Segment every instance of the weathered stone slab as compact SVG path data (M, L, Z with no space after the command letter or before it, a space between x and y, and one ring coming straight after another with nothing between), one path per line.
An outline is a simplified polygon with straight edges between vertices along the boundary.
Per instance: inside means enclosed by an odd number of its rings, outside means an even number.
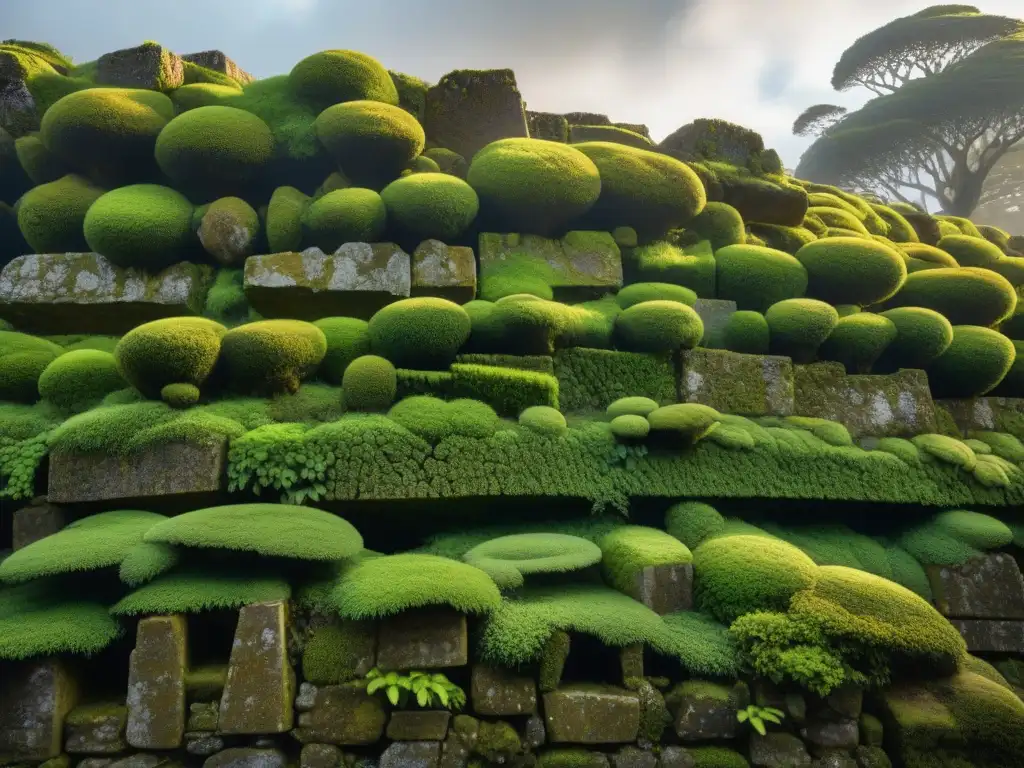
M484 233L480 234L478 252L481 283L485 285L490 276L501 274L505 264L512 257L525 257L543 262L552 272L550 284L556 301L573 302L597 298L620 289L623 283L621 250L609 232L568 232L562 239L551 239L535 235Z
M447 711L431 711L396 711L392 713L386 731L387 738L397 741L443 741L447 734L451 713Z
M343 763L344 754L337 746L325 744L307 744L301 749L299 764L299 768L339 768Z
M189 706L188 718L186 727L188 731L198 732L201 731L217 731L219 723L219 703L215 702L191 702Z
M383 620L379 623L377 662L378 666L388 670L444 668L465 665L468 660L468 641L466 616L449 609L435 609L431 608L406 611Z
M208 758L203 764L203 768L286 768L287 760L285 754L278 750L241 747L236 747L223 750Z
M536 685L532 677L515 675L506 670L482 664L474 664L471 679L471 698L473 709L477 714L488 716L506 716L536 713L537 705Z
M27 72L17 57L11 52L0 52L0 127L14 138L18 138L38 129L40 121L39 113L35 100L26 83Z
M107 768L153 768L165 762L165 758L154 754L139 753L118 759L108 763ZM85 761L81 761L78 766L82 766Z
M412 278L410 296L433 296L443 298L461 304L473 300L476 295L477 281L475 256L471 248L463 246L449 246L438 240L431 239L421 242L412 255Z
M701 347L713 349L721 349L725 347L724 332L730 318L737 310L736 302L730 300L718 299L698 298L694 304L693 308L701 318L704 328L704 334L701 341Z
M1005 553L994 553L971 561L957 568L931 567L928 571L936 606L944 616L956 618L998 619L1024 619L1024 577L1013 557Z
M529 136L533 138L566 143L568 139L569 123L565 116L555 113L538 112L527 110L526 114Z
M20 329L40 333L63 334L122 334L142 323L165 317L200 314L213 276L211 267L185 262L176 264L154 275L135 269L119 268L97 253L21 255L8 263L0 273L0 317L12 322Z
M691 564L679 565L647 566L637 573L629 596L661 615L683 610L690 610L693 606L693 569Z
M66 715L74 708L78 695L77 687L63 663L56 658L37 661L7 663L0 667L2 682L0 686L0 763L26 761L42 761L54 758L61 754L63 743L63 727Z
M139 499L174 495L215 493L221 489L226 469L227 440L218 438L208 444L184 443L168 443L124 457L101 454L78 454L56 451L51 454L48 478L48 499L58 503L78 503L119 499Z
M937 428L935 410L925 372L919 370L905 369L891 375L846 375L844 367L838 363L816 363L795 366L795 415L828 419L844 424L853 437L904 437L935 432Z
M852 750L859 744L859 726L857 720L848 719L839 721L819 720L813 720L800 730L802 737L812 745L820 750Z
M980 397L969 399L942 399L936 401L936 405L943 407L952 417L954 421L964 434L974 430L999 430L999 420L997 414L1002 411L1007 411L1018 414L1024 413L1024 398L988 397Z
M742 354L718 349L695 348L681 353L682 371L679 381L679 401L707 405L725 413L749 416L785 416L794 413L794 382L792 361L785 357Z
M694 768L695 764L695 760L691 753L685 748L676 746L666 746L661 749L659 759L658 768Z
M208 732L196 731L196 732L185 732L185 749L188 754L193 755L207 757L217 753L225 748L225 744L224 739L213 732Z
M892 764L890 759L884 750L879 746L867 746L861 745L856 748L855 752L856 768L892 768Z
M677 735L684 742L706 741L717 739L730 739L736 737L738 726L735 714L737 708L733 690L726 686L699 680L682 682L674 689L669 697L670 708L674 715L674 728Z
M164 91L169 91L177 88L184 84L184 68L180 57L159 45L154 43L145 43L138 47L123 49L102 55L97 61L96 82L101 85Z
M628 743L636 740L639 728L640 712L639 699L633 692L608 686L580 684L565 686L543 695L545 719L549 741L556 743L600 744L607 743Z
M284 732L291 729L293 723L294 673L288 658L288 607L285 601L273 601L245 606L240 611L229 662L227 679L220 705L219 731L225 734L267 734Z
M806 748L801 740L793 734L778 732L770 732L765 736L761 736L756 733L752 734L750 740L750 763L756 768L800 768L811 765L811 758Z
M116 754L125 750L127 746L124 738L127 719L127 708L120 704L93 704L78 707L70 712L65 720L65 751L72 754L88 754L95 755Z
M623 747L616 753L612 756L611 761L613 768L657 768L658 758L651 750L643 749L631 745Z
M181 55L182 60L196 64L205 68L222 73L244 85L254 80L253 76L239 67L230 57L217 49Z
M265 317L285 317L310 320L333 316L349 316L367 318L387 304L410 295L411 285L411 261L409 256L396 245L388 243L346 243L329 255L314 246L303 251L248 257L244 270L244 289L251 306Z
M298 726L291 734L301 743L327 743L342 746L368 745L377 742L383 734L387 718L381 699L367 694L363 684L356 682L339 685L316 687L302 684L302 702L296 702L299 709Z
M514 73L509 68L483 71L457 70L444 75L439 82L427 90L423 124L428 140L462 155L468 162L479 149L494 141L504 138L529 136L523 101L517 86Z
M1001 653L1024 654L1024 621L977 620L959 619L952 619L951 623L963 636L971 653Z
M70 520L66 510L56 505L44 502L25 507L13 512L12 549L16 551L57 532L64 528Z
M466 768L471 754L479 739L480 727L480 721L473 717L465 715L456 715L453 719L447 738L443 741L439 767L444 768Z
M128 714L126 730L126 740L130 746L141 749L174 749L181 745L185 727L185 670L187 662L187 624L182 615L143 618L138 623L135 648L130 655L127 702Z
M764 151L764 143L762 137L757 132L726 121L700 118L679 128L668 136L658 145L660 149L680 154L693 160L711 160L724 162L735 166L746 167Z
M380 755L379 768L437 768L440 757L441 744L436 741L401 741L392 744Z

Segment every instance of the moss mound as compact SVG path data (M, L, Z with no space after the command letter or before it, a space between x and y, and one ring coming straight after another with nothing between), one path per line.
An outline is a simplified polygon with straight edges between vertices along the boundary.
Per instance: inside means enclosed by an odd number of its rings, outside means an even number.
M116 359L111 353L99 350L81 349L65 353L51 362L43 371L38 380L38 388L40 396L65 411L76 412L95 404L108 394L124 388L126 383L118 371Z
M449 437L459 436L483 439L493 434L498 424L498 416L491 407L482 402L469 399L459 399L448 402L432 396L419 395L404 398L388 411L388 418L434 445Z
M109 614L106 606L99 602L87 599L70 599L42 581L0 590L0 659L13 660L63 655L92 655L107 647L122 634L123 630Z
M297 251L301 248L303 235L302 221L310 201L309 197L294 187L285 186L276 188L271 197L266 214L266 239L270 253Z
M493 142L482 149L473 157L466 179L479 196L482 212L499 230L547 235L563 233L572 221L586 213L597 201L602 189L602 178L595 164L577 148L537 139L511 138Z
M1016 349L1012 341L996 331L978 326L953 326L953 337L950 346L928 366L927 371L930 385L934 396L939 397L966 398L980 396L994 389L1009 371L1016 357Z
M923 368L946 351L953 339L953 327L943 315L933 310L919 307L902 307L880 313L896 326L896 336L884 352L881 361L885 370L895 370L900 367L911 368Z
M253 182L257 181L274 154L274 138L269 126L254 114L234 107L209 106L189 110L171 120L160 133L155 146L155 156L160 169L181 189L204 200L235 195L246 197Z
M297 391L301 382L313 374L326 355L327 341L323 331L311 323L295 320L264 320L240 326L225 333L221 343L221 356L230 388L240 392L262 394Z
M39 399L38 382L42 374L52 361L65 352L61 347L44 339L12 331L0 331L0 400L24 403L34 403Z
M789 299L772 305L764 315L770 330L770 344L772 353L790 356L796 363L809 362L813 360L818 349L832 333L839 320L838 312L830 305L814 299Z
M654 435L687 445L695 443L705 437L718 427L721 416L716 410L704 405L691 403L664 405L646 416Z
M901 290L889 302L890 306L909 306L924 307L941 313L954 325L975 325L989 327L997 324L1012 315L1017 303L1017 296L1011 283L991 270L971 267L954 269L948 268L930 269L916 272L908 276Z
M330 254L346 242L360 242L369 243L381 241L387 225L387 212L384 202L379 194L371 189L359 188L348 188L333 191L314 201L306 208L301 220L303 233L302 240L304 244L318 247Z
M193 206L183 195L168 187L145 184L117 188L104 194L90 207L84 219L84 234L89 247L121 267L138 267L147 271L157 272L188 257L197 241L192 227Z
M804 296L808 283L807 269L796 258L781 251L754 245L730 245L719 249L715 252L717 297L735 301L739 309L763 312L777 302Z
M319 369L320 377L332 384L341 384L344 373L350 363L357 358L370 353L370 341L368 323L362 319L343 317L318 319L314 324L324 333L327 343L327 351Z
M893 321L881 315L864 312L840 318L832 332L817 352L821 359L841 362L849 373L868 373L876 361L896 338L899 332Z
M713 507L705 503L688 501L675 504L667 510L665 518L665 530L680 541L691 550L695 550L705 541L725 531L726 523L721 514Z
M246 258L255 252L261 232L261 223L259 213L245 201L237 197L227 197L216 200L205 209L200 222L198 236L203 248L217 264L227 267L242 267Z
M69 174L56 181L34 187L21 198L17 207L17 223L23 237L35 253L45 254L50 253L83 252L89 250L83 231L83 224L90 206L103 195L103 190L93 185L83 177Z
M566 420L563 414L555 408L549 406L540 405L527 408L519 415L518 421L520 425L529 429L534 432L550 437L557 437L564 434L568 429Z
M741 310L734 313L730 316L723 332L723 342L726 349L737 353L767 355L770 348L770 328L764 315L758 312Z
M399 176L401 172L424 149L425 137L423 129L413 116L399 107L377 101L358 100L330 106L317 117L314 125L318 139L353 182L379 189Z
M15 142L15 150L18 161L25 173L31 180L34 185L52 182L66 175L69 170L68 166L55 154L48 150L37 135L29 135L18 138Z
M624 397L616 400L607 406L606 412L608 416L613 417L624 415L635 415L645 417L659 407L658 402L648 397L636 396Z
M610 230L620 226L629 226L645 238L656 237L688 223L704 209L707 199L704 187L696 173L683 163L667 155L609 142L587 142L573 145L574 149L586 155L600 170L600 195L591 213L592 219L602 224L601 228ZM710 218L704 223L710 226Z
M461 179L447 174L425 172L408 175L393 182L382 190L381 196L387 209L388 223L400 237L414 238L418 241L434 238L449 243L462 235L474 221L479 209L479 199L472 187Z
M633 525L622 526L607 534L600 540L599 545L603 554L602 569L606 581L620 591L630 595L636 589L636 578L645 568L689 564L692 560L691 551L677 538L659 529Z
M616 296L616 300L620 308L625 309L643 302L657 300L674 301L691 306L695 303L697 296L695 292L686 287L667 283L648 282L630 284L621 289Z
M199 388L212 372L221 349L221 340L227 330L223 325L205 318L179 317L158 320L138 326L121 338L114 350L118 371L125 380L149 398L159 398L164 387L173 384L190 384Z
M372 352L388 359L397 367L414 369L433 368L447 368L454 360L459 350L469 337L471 329L470 317L462 307L448 300L432 297L418 297L395 302L376 312L369 322L369 336Z
M704 333L703 323L699 315L690 307L675 301L656 300L638 303L621 312L615 319L615 335L618 343L623 349L641 352L665 352L692 348L698 344Z
M524 577L537 574L569 572L584 569L601 561L602 553L601 548L584 538L560 533L524 533L498 537L477 545L463 555L465 561L487 573L500 588L512 588L524 585Z
M898 251L880 242L851 238L827 238L804 245L795 257L808 271L808 294L833 304L849 304L865 306L881 302L895 294L907 279L907 270L903 259Z
M397 392L397 373L394 365L386 359L375 355L363 355L353 360L345 369L342 380L343 395L346 408L356 411L378 412L387 410L394 400Z
M708 202L702 211L688 223L687 228L697 233L702 239L710 242L714 251L732 245L740 245L746 242L745 222L739 212L733 206L720 202Z
M348 50L325 50L304 58L295 65L288 76L288 86L296 96L320 110L339 103L364 100L376 101L398 106L399 101L397 88L389 73L378 60L365 54Z
M991 267L1004 258L1004 254L997 246L982 238L960 234L943 236L938 243L938 248L947 253L962 267Z

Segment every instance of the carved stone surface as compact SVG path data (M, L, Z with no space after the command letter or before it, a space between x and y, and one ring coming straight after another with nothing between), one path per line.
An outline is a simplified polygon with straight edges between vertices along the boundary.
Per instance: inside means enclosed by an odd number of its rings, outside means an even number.
M227 440L222 437L207 444L187 443L169 443L125 457L102 454L75 454L59 451L51 452L48 479L48 496L51 502L76 503L122 499L136 499L185 494L200 494L215 493L221 489L226 467Z
M684 742L704 741L718 739L730 739L736 736L738 728L735 712L737 708L732 689L726 686L704 681L695 680L682 683L673 691L674 727L677 736Z
M970 399L940 399L936 404L942 407L949 413L960 430L965 433L974 430L998 430L998 423L996 414L1003 410L1018 414L1024 413L1024 398L986 397L979 397Z
M466 616L449 609L416 609L383 619L379 624L378 639L377 665L385 669L429 669L462 666L468 662L468 641Z
M63 728L65 717L75 706L78 695L77 688L63 663L56 659L6 664L3 669L3 683L0 687L0 762L42 761L54 758L61 754L63 743Z
M638 696L629 691L608 686L580 684L562 687L543 696L545 718L549 740L553 743L601 744L606 743L628 743L636 740L639 728L640 708Z
M630 597L640 602L660 615L693 609L693 568L691 564L676 565L648 566L639 571L635 577Z
M185 672L187 661L187 627L183 615L144 618L138 622L136 645L130 656L127 702L128 712L126 735L128 744L139 749L173 749L181 745L185 727Z
M233 643L226 682L220 706L219 731L225 734L266 734L286 732L292 728L294 714L293 705L295 681L288 655L288 606L283 600L245 606L241 609Z
M951 623L963 636L971 653L1001 653L1024 654L1024 621L977 620L951 619Z
M447 245L438 240L424 240L415 250L412 257L412 278L410 296L433 296L443 298L462 304L475 299L477 284L476 259L471 247Z
M928 569L936 607L946 616L955 618L1002 619L1024 619L1024 577L1013 557L1005 553L994 553L971 561L957 568L933 567Z
M475 663L472 670L471 687L471 698L473 711L480 715L491 716L505 716L536 713L537 703L536 685L532 677L514 675L506 670Z
M725 413L752 416L785 416L794 413L794 390L793 367L791 360L784 357L741 354L723 350L697 348L682 353L682 374L680 378L679 401L707 405Z

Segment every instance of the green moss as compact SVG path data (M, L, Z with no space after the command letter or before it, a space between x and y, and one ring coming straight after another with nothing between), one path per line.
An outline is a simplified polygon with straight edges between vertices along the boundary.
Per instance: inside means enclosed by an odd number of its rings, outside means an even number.
M814 200L809 200L812 204L808 209L807 214L817 216L827 227L857 233L865 236L869 234L862 221L854 214L846 209L814 205Z
M456 400L449 402L430 396L421 395L403 398L389 410L388 417L408 430L431 443L436 444L447 438L458 435L467 437L486 438L495 432L499 422L498 416L490 406L475 400Z
M805 245L795 256L808 271L808 294L833 304L871 305L884 301L898 292L907 277L906 265L898 251L882 243L846 238L828 238Z
M88 209L103 194L103 190L94 186L83 177L70 174L56 181L34 187L21 198L17 207L17 218L18 226L25 240L35 253L53 253L82 252L90 250L82 230Z
M212 610L229 610L255 603L290 599L291 589L287 582L273 575L223 572L208 566L201 571L182 570L163 575L135 590L123 598L110 609L111 615L120 616L161 615L176 613L199 613Z
M694 768L749 768L749 763L741 754L731 749L723 747L705 747L692 748L689 752L694 761Z
M205 317L227 326L237 325L250 318L251 312L244 290L243 281L243 269L220 269L207 293L203 313Z
M699 315L689 306L674 301L656 300L638 303L625 310L615 320L616 341L625 349L639 352L662 353L691 348L698 344L704 333L704 327Z
M317 685L337 685L357 678L356 668L363 660L366 647L372 647L375 637L372 626L362 622L344 622L325 624L317 627L311 631L302 655L302 670L304 681Z
M221 349L221 342L226 330L221 324L204 318L183 318L162 319L141 325L126 334L118 343L114 353L118 369L124 379L150 398L159 397L163 388L170 384L185 383L200 387L212 372Z
M371 189L357 188L348 188L330 192L311 203L302 215L303 244L317 247L331 254L346 242L377 242L382 238L387 224L387 211L381 196Z
M537 433L551 437L559 437L567 431L567 424L564 416L556 409L549 406L540 405L527 408L519 416L519 424Z
M789 355L796 362L808 362L813 360L819 347L823 344L838 324L839 318L835 309L829 305L815 299L788 299L772 305L764 315L770 330L770 342L772 354Z
M694 403L674 404L660 407L647 416L653 435L672 439L684 445L692 445L705 437L718 426L721 416L714 408Z
M416 369L445 368L453 362L459 350L469 338L471 329L470 317L462 307L448 300L432 297L418 297L395 302L378 311L370 320L368 330L371 349L374 353L386 358L399 367Z
M1004 255L998 247L979 236L970 236L961 234L943 236L940 240L937 247L951 255L958 265L962 267L990 267L1003 259Z
M575 144L586 142L607 142L620 144L641 149L654 149L654 144L649 138L634 131L624 128L611 125L569 125L569 134L568 139L570 143Z
M601 561L602 551L596 544L580 537L557 533L523 533L498 537L477 545L463 555L463 560L487 573L499 587L504 589L519 587L524 584L524 577L537 574L562 573L584 569Z
M174 568L180 560L180 552L175 547L161 543L148 543L143 541L130 548L121 561L118 574L121 581L130 586L137 587Z
M702 211L688 223L688 229L695 231L703 240L708 240L715 251L731 245L742 244L746 242L746 236L743 218L736 209L726 203L716 202L708 202Z
M691 306L695 303L697 296L691 289L667 283L647 282L641 282L629 285L620 290L616 296L616 300L619 306L625 310L638 303L657 300L674 301Z
M391 105L399 105L399 93L391 76L377 59L355 51L334 49L318 52L303 59L295 65L288 76L288 86L295 95L320 110L339 103L361 100L372 100Z
M402 177L385 187L381 194L387 209L389 227L401 237L413 238L418 241L434 238L449 243L462 235L473 222L479 209L479 200L475 191L464 181L454 176L441 173L421 172Z
M115 358L111 353L98 350L81 349L67 352L50 363L38 377L39 396L66 411L71 412L82 410L97 402L110 393L124 388L125 382L118 370Z
M397 377L394 365L384 358L372 355L363 355L352 360L345 369L342 379L343 394L346 407L351 410L362 411L382 411L389 407L394 400L397 389Z
M770 346L770 329L767 320L764 315L758 312L741 310L730 315L723 333L723 342L726 349L733 352L748 354L764 355L768 354Z
M221 359L231 388L240 393L296 392L301 382L313 374L326 355L327 341L323 332L313 324L295 320L264 320L240 326L225 333L221 341Z
M274 140L275 159L281 162L275 168L288 178L287 182L283 180L277 183L289 183L305 189L310 176L314 171L322 174L329 163L323 148L317 140L314 128L314 122L319 110L302 101L290 90L288 75L260 79L246 84L241 92L216 103L246 111L260 118L269 126Z
M540 373L480 365L455 364L451 366L453 391L458 396L480 400L490 405L502 416L516 416L527 408L536 405L546 405L553 408L559 408L559 384L555 377Z
M119 188L101 195L88 210L83 222L84 234L90 249L101 254L120 267L136 267L154 273L189 257L197 243L192 226L193 206L183 195L167 187L147 183Z
M612 432L618 440L626 442L642 441L650 434L650 424L643 416L632 414L624 414L611 419L610 424Z
M344 372L352 361L370 352L370 338L367 322L356 318L336 317L318 320L313 324L324 333L327 343L327 352L319 368L319 376L332 384L341 384Z
M965 510L951 510L937 514L930 523L943 532L966 543L971 546L981 550L997 549L1009 545L1013 539L1013 534L1009 527L992 516Z
M692 560L692 553L679 539L657 529L638 526L622 526L604 537L600 542L602 557L602 570L607 582L624 593L632 593L636 577L644 568L651 567L689 564Z
M15 150L18 161L25 173L35 185L52 182L66 175L69 171L68 166L56 155L48 150L37 135L30 134L19 138L15 142Z
M935 310L943 315L954 325L974 325L986 327L998 324L1012 315L1016 305L1016 294L1011 284L1003 277L990 270L971 267L954 269L942 268L925 270L909 275L902 289L889 303L895 306L917 306Z
M602 768L608 759L598 752L594 752L581 748L562 747L545 750L539 754L537 763L540 768Z
M736 301L739 310L754 310L763 312L776 302L803 296L807 288L808 280L807 271L797 259L784 252L753 245L731 245L716 250L716 295L720 298Z
M556 690L560 683L566 661L570 651L571 643L570 636L565 631L555 630L546 640L542 649L540 658L538 680L539 687L542 692L548 692Z
M618 399L608 405L606 409L607 415L613 418L623 415L633 415L645 417L655 410L660 406L658 402L650 398L641 396L626 396Z
M266 219L266 237L270 252L275 253L296 251L301 247L303 234L302 229L302 222L310 201L306 195L296 188L284 186L276 188L269 202Z
M964 325L953 327L953 337L950 346L929 364L927 370L933 395L937 397L973 397L983 395L995 388L1008 373L1015 360L1016 352L1013 342L998 332L982 327Z
M636 248L624 256L624 270L631 275L630 282L644 281L669 283L686 287L702 298L710 298L716 296L716 274L717 264L709 243L704 241L683 249L663 240Z
M948 349L953 339L953 327L944 316L935 311L919 307L903 307L882 312L881 316L892 322L896 329L896 336L885 349L879 362L879 368L886 371L901 368L923 368L940 356Z
M720 513L712 506L699 502L680 502L670 507L666 513L665 526L667 532L679 540L689 549L694 550L705 541L714 537L725 530L725 521Z
M822 360L830 360L842 363L849 374L864 374L869 372L876 361L897 337L898 333L897 326L886 316L862 312L840 318L832 332L819 349L818 354Z

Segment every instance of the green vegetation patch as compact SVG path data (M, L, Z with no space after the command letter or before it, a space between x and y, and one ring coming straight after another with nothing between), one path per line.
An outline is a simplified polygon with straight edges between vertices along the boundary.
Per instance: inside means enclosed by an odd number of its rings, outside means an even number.
M797 259L785 252L755 245L745 245L739 244L721 248L715 252L717 298L736 301L738 309L763 312L779 301L802 297L807 290L808 280L807 270Z
M320 113L314 124L317 136L328 152L344 170L345 175L355 183L379 190L399 176L401 170L423 151L426 137L422 127L411 114L397 106L379 101L358 100L332 104Z
M64 353L48 365L39 377L38 386L41 397L68 412L82 410L95 404L108 394L125 387L125 382L118 370L115 358L110 352L91 349L79 349Z
M498 537L475 546L462 556L466 562L488 573L500 588L510 588L523 586L525 576L543 573L561 573L583 569L601 561L602 549L592 542L576 536L558 533L523 533Z
M10 660L63 655L91 655L101 651L121 635L122 629L108 612L107 606L92 600L61 599L53 588L43 582L36 582L0 589L0 659Z
M449 437L457 436L485 438L493 434L499 425L499 418L493 409L485 403L469 399L459 399L449 402L430 396L411 396L400 401L388 411L388 418L434 445Z
M658 529L639 526L623 526L608 534L601 540L600 547L603 554L602 567L606 580L617 589L627 593L632 592L637 574L648 567L690 564L693 558L690 550L677 538Z
M36 186L22 196L17 207L17 223L22 235L34 253L81 253L89 250L83 231L83 224L90 206L103 195L104 191L81 176L69 174L55 181Z
M368 333L372 352L388 359L397 367L415 369L447 368L455 359L460 349L470 337L471 319L461 306L445 299L433 297L416 297L397 301L376 312L369 322Z
M109 611L116 616L159 615L177 613L199 613L204 611L237 609L249 604L290 599L291 589L287 581L275 576L238 573L214 570L207 566L201 571L187 570L175 571L159 577L132 592L115 604Z

